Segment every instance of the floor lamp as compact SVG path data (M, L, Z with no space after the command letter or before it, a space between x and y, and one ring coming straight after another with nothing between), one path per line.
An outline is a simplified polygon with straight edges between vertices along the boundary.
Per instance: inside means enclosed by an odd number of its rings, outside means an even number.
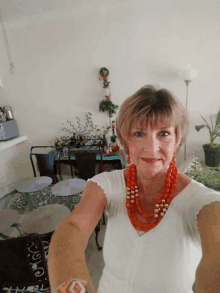
M184 81L186 85L186 109L187 111L188 94L188 89L189 83L193 81L193 79L197 77L199 70L197 69L193 69L191 66L191 64L187 64L189 65L183 66L184 68L183 70L178 72L178 74ZM186 159L186 142L185 140L184 157L184 162Z
M187 107L188 95L188 87L190 82L192 82L192 80L184 80L186 84L187 89L186 90L186 109L187 111ZM184 162L186 159L186 142L185 140L184 154Z

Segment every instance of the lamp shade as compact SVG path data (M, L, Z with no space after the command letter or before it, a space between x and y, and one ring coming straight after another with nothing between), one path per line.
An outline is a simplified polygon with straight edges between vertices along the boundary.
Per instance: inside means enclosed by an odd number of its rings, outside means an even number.
M180 79L187 80L191 80L191 81L197 77L199 72L199 70L198 69L194 69L192 68L190 62L189 64L185 66L184 65L182 69L178 71L178 75L182 78Z

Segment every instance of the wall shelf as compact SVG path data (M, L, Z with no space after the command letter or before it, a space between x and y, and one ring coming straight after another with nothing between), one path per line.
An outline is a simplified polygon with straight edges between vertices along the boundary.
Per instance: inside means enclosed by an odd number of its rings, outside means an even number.
M26 140L27 140L27 136L21 136L5 141L0 141L0 151L7 148L17 144Z

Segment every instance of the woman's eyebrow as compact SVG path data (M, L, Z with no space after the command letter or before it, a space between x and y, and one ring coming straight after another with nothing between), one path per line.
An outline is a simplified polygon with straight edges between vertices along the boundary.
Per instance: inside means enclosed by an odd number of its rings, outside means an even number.
M132 129L139 130L143 130L147 128L141 127L135 126L137 127L132 127ZM158 129L161 129L159 130L164 129L170 128L173 126L164 126Z
M166 126L161 128L160 129L172 128L171 127L173 126Z

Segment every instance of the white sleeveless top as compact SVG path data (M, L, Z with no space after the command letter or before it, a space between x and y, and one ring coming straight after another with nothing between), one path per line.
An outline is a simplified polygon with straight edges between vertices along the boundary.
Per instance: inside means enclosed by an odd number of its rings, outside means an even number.
M177 293L188 293L193 292L192 287L195 280L195 273L202 256L201 241L197 226L197 216L202 207L216 201L220 201L220 193L211 189L192 179L190 183L173 199L164 217L158 225L146 233L138 231L133 227L128 216L125 203L126 199L126 185L123 170L116 170L112 172L103 172L86 181L94 181L104 190L107 200L106 212L108 215L108 219L103 248L103 256L105 264L97 293Z

